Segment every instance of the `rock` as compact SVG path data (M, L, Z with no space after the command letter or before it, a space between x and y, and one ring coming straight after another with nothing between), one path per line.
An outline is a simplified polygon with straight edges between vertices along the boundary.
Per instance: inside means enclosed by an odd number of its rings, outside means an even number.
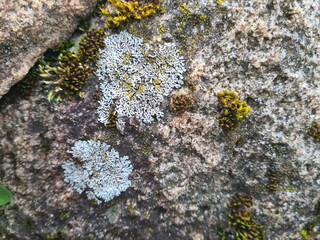
M14 198L10 204L0 208L0 239L55 239L64 239L220 239L218 232L223 229L232 233L234 227L228 225L228 204L236 194L251 196L252 204L247 205L244 218L251 215L255 222L263 227L266 239L300 239L300 231L308 225L310 239L320 239L319 213L314 206L319 206L320 172L320 145L307 132L311 123L320 120L319 44L320 40L318 19L320 12L318 0L294 1L266 0L241 1L225 0L220 7L213 1L184 0L180 3L164 0L165 12L143 20L129 22L122 27L132 34L150 41L175 42L188 65L184 85L171 94L186 94L194 100L192 106L183 112L175 111L170 107L170 96L160 104L165 116L151 124L139 124L133 119L127 120L122 134L116 129L98 122L97 113L99 94L99 80L93 75L88 80L81 98L59 103L47 101L47 94L38 86L26 100L10 91L0 102L0 182L14 193ZM129 177L133 185L113 200L98 205L77 193L64 180L62 164L72 158L67 152L76 141L90 139L104 141L123 156L129 156L134 170ZM237 93L241 101L246 101L252 110L233 132L226 132L219 125L219 116L224 112L216 93L228 88ZM224 239L234 239L228 235Z
M27 74L29 70L42 54L49 48L56 46L60 41L64 40L70 36L78 25L80 19L92 11L96 4L97 0L83 0L61 1L50 0L20 1L14 1L6 0L0 2L0 7L1 11L0 18L0 98L16 83L20 80Z

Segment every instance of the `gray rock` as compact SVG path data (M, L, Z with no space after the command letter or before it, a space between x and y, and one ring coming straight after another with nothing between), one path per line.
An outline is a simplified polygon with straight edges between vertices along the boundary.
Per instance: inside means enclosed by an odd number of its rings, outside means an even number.
M0 98L16 83L20 80L27 74L29 70L41 55L49 48L53 47L70 36L75 29L81 18L92 11L96 4L97 0L86 0L56 1L54 0L16 1L5 0L0 2L0 7L1 11L0 16Z

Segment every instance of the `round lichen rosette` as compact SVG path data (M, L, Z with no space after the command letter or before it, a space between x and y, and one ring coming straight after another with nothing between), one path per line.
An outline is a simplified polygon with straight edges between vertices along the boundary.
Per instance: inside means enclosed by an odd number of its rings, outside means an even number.
M117 118L116 124L119 130L124 128L125 118L134 118L141 122L150 123L156 119L160 119L163 115L160 105L173 89L181 87L183 83L183 75L185 71L185 66L183 57L179 55L176 45L173 43L166 43L154 45L144 42L142 38L136 37L125 31L106 37L105 42L106 48L100 51L100 58L98 64L97 75L100 81L100 89L102 93L102 98L98 109L99 121L105 124L109 124L110 114L116 114Z
M131 163L131 162L127 156L120 157L118 152L105 143L98 141L89 140L87 141L78 140L68 153L71 153L73 157L76 161L72 160L66 161L62 166L64 173L64 181L70 184L74 189L78 193L86 192L88 199L95 200L98 204L102 201L108 201L119 195L124 191L131 186L131 182L128 178L133 169Z

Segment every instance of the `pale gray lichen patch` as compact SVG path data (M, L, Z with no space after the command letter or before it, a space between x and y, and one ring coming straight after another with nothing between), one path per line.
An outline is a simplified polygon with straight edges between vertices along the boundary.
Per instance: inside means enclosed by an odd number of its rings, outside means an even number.
M150 123L156 119L160 119L163 115L160 105L174 88L179 88L183 83L183 75L185 71L184 60L179 54L175 44L171 43L166 43L154 45L144 42L142 38L136 37L125 31L106 37L105 42L107 48L101 51L98 63L97 75L100 81L100 86L103 96L98 109L99 121L105 124L109 123L108 116L113 110L117 117L117 127L121 130L124 126L125 118L134 118L141 122Z
M72 154L73 158L80 160L81 164L77 164L71 160L65 162L62 166L65 175L64 180L68 183L80 194L85 191L86 191L88 199L94 199L100 204L101 200L108 201L119 195L131 185L131 182L128 178L133 169L130 161L127 156L120 157L118 152L113 149L108 145L99 141L87 140L89 141L77 141L68 153Z

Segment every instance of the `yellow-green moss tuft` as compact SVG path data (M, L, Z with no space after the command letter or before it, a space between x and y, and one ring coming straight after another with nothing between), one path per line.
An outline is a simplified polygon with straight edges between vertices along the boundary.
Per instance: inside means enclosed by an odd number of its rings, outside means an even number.
M103 29L91 29L81 40L79 44L79 53L84 62L95 61L98 55L99 51L99 49L102 49L106 47L104 43L105 33Z
M219 118L219 125L225 130L232 131L236 129L247 115L248 115L250 111L250 107L248 105L245 101L240 101L238 96L235 92L228 90L224 90L222 91L217 93L217 96L224 109Z
M147 1L141 1L133 0L129 1L121 0L108 0L108 2L111 6L109 10L105 6L100 8L101 12L106 18L107 23L106 28L114 27L118 27L125 22L130 19L135 19L139 20L153 15L160 9L161 3L159 0Z
M48 100L56 99L57 101L61 101L63 97L70 99L81 96L83 87L86 79L89 75L89 68L81 62L80 58L74 53L68 52L59 55L58 59L59 63L55 66L51 66L47 64L39 66L40 76L45 79L44 83L48 86L49 89Z

